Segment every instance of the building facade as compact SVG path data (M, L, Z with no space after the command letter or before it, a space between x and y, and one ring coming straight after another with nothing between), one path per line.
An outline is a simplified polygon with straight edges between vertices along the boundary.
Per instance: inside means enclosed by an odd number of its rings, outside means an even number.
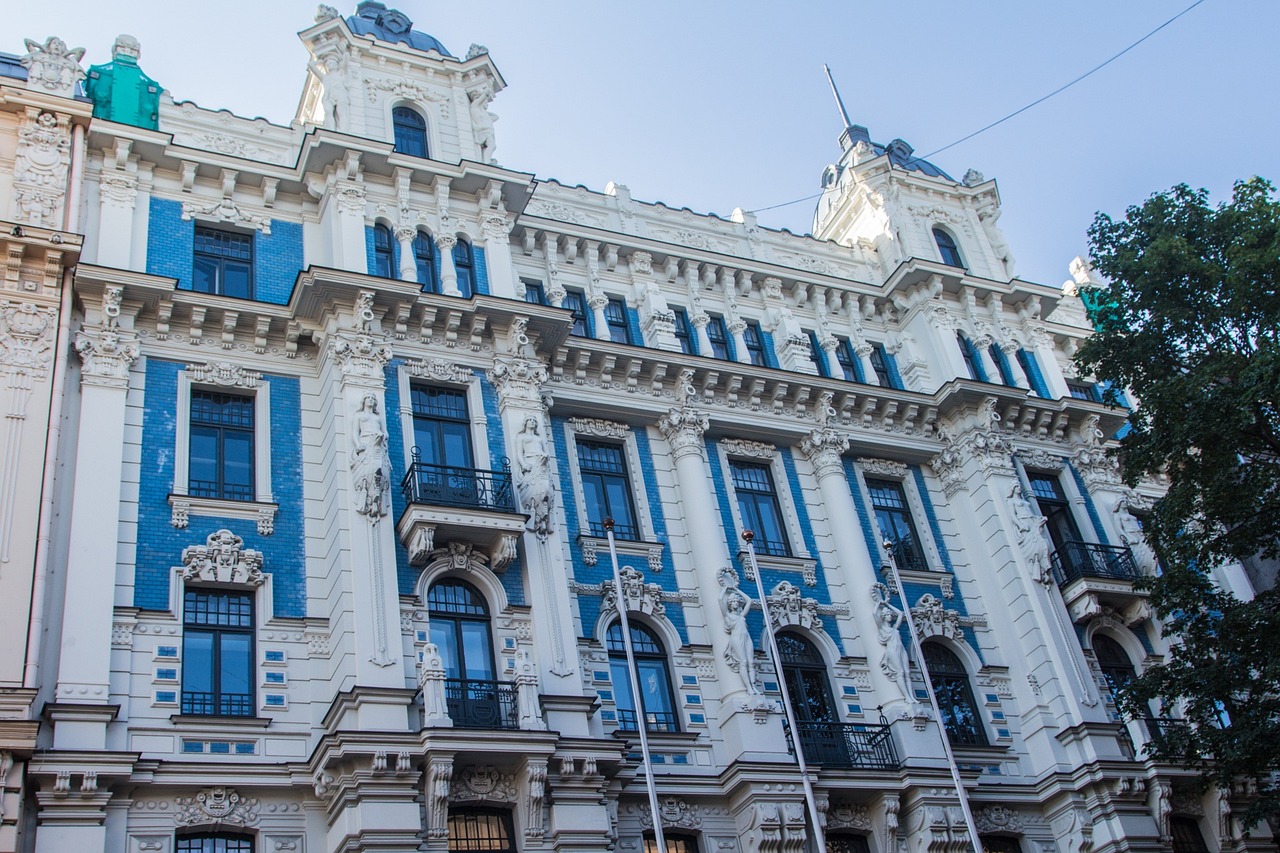
M137 40L121 35L108 62L82 69L80 52L50 38L0 69L0 191L8 265L0 307L0 359L11 390L0 489L6 551L0 568L3 809L0 851L643 851L656 818L680 853L815 850L793 747L809 759L828 851L963 851L970 843L942 743L950 743L986 850L1037 853L1272 849L1233 820L1248 791L1198 791L1184 772L1142 757L1173 711L1121 723L1110 692L1169 648L1134 581L1155 570L1140 525L1161 484L1125 489L1104 448L1123 421L1069 359L1089 329L1074 289L1017 280L995 183L972 171L957 181L897 140L879 145L862 126L847 127L807 237L631 198L626 186L570 187L498 165L491 103L507 84L481 45L457 57L397 11L365 1L348 17L325 5L300 36L310 55L297 116L281 126L178 100L143 71ZM647 730L661 813L649 808L635 735ZM781 656L769 656L755 572L764 585ZM629 613L640 696L631 687L619 611ZM606 521L612 519L622 584L614 585ZM907 609L923 642L917 655L902 624ZM1244 572L1227 571L1221 582L1245 592ZM797 723L784 725L784 685Z

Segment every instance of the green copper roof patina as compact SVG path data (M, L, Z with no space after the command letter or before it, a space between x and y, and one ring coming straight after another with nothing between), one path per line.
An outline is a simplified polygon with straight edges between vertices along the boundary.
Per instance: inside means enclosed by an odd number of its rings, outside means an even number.
M85 84L86 93L94 105L92 116L120 123L154 130L158 129L158 108L161 85L141 71L138 62L140 47L139 42L131 36L121 34L113 45L113 62L90 66Z

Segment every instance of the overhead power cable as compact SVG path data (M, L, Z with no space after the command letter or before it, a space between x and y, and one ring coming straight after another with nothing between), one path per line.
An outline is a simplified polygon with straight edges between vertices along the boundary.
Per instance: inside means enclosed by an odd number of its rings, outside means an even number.
M1187 7L1107 59L1068 82L1018 109L950 143L923 155L918 155L917 159L928 159L975 137L1007 121L1063 92L1101 70L1143 43L1206 1L1196 0ZM821 197L822 191L796 199L754 209L749 212L759 213L792 205Z

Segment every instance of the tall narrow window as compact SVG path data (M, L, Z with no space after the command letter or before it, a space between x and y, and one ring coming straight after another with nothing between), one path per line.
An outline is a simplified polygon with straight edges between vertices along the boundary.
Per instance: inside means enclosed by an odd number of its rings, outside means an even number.
M1037 360L1033 354L1019 347L1016 354L1017 359L1025 374L1032 390L1036 395L1046 399L1050 396Z
M673 732L679 730L674 705L665 652L656 635L645 626L631 622L630 630L647 731L654 732ZM606 633L606 645L609 653L610 671L620 730L636 732L638 708L631 690L621 626L615 622Z
M190 436L188 492L191 496L229 500L250 501L255 499L254 458L254 424L255 402L253 397L193 388L191 395Z
M768 362L762 333L758 323L752 321L747 323L743 331L743 339L752 364L758 366L767 366Z
M177 836L175 844L175 853L254 853L253 836L237 833L202 833Z
M848 748L843 730L829 724L838 722L838 714L831 690L826 664L817 648L806 637L787 631L778 634L776 639L793 712L800 730L800 739L807 759L816 763L847 767L849 757Z
M469 728L514 728L516 723L515 709L510 687L496 682L489 611L486 600L472 584L457 579L444 579L432 585L427 597L431 640L439 649L446 675L446 703L450 718L455 726Z
M686 309L682 308L674 308L674 333L682 352L686 354L697 354L695 339Z
M1182 815L1175 815L1170 817L1169 822L1173 853L1209 853L1209 849L1201 832L1196 818Z
M465 391L459 389L415 386L411 390L415 450L418 461L426 464L469 469L473 467L471 432Z
M1016 382L1011 367L1005 354L998 344L992 343L988 348L988 352L999 371L1001 384L1010 387L1016 387Z
M474 295L475 275L473 247L469 242L463 239L458 239L452 251L458 288L464 298Z
M413 242L413 247L417 279L422 286L423 292L440 293L440 288L436 265L434 240L425 232L419 231Z
M604 314L610 338L613 342L631 344L632 342L625 305L622 299L617 297L610 297L604 307Z
M579 291L567 291L561 303L561 307L571 312L572 318L571 335L583 337L590 337L590 332L586 302L583 294Z
M190 715L225 716L254 716L253 598L250 593L228 592L189 588L184 595L183 620L182 713Z
M1103 676L1113 696L1130 681L1136 677L1136 671L1128 655L1120 644L1112 638L1103 634L1095 634L1092 640L1093 649Z
M896 481L867 479L866 483L881 534L889 542L898 568L917 571L926 571L930 568L926 562L902 484Z
M951 744L963 745L984 745L988 743L986 732L973 697L967 671L957 656L947 648L936 642L925 642L922 647L926 666Z
M386 278L396 277L393 236L389 227L380 223L375 225L373 230L374 256L374 275Z
M406 107L396 107L392 111L394 138L394 149L398 152L416 157L425 158L429 156L426 134L426 123L424 118L413 109Z
M981 835L980 838L984 853L1022 853L1020 844L1016 838L1008 836L985 835Z
M729 360L731 356L728 333L723 317L715 315L710 315L706 330L711 345L712 357L723 360Z
M984 367L982 364L980 354L972 341L957 331L957 341L970 378L976 380L986 382L987 378Z
M964 268L965 266L958 247L953 237L947 232L940 228L933 228L932 233L943 263L956 267Z
M193 291L249 299L253 299L253 239L252 235L203 226L195 226L193 265Z
M448 850L470 853L516 853L517 849L511 811L507 810L467 807L457 807L449 809L448 826Z
M613 518L615 522L614 534L618 539L640 541L640 532L636 522L623 446L616 444L592 441L579 438L576 443L587 517L590 533L595 536L605 536L604 519Z
M883 344L874 345L870 354L870 361L873 369L877 376L879 386L900 389L903 387L896 368L896 363L892 355L888 352Z
M1064 551L1070 543L1081 542L1082 538L1069 504L1055 475L1032 472L1028 472L1028 477L1034 499L1041 514L1048 519L1047 529L1056 552L1065 557L1070 557Z
M854 350L851 342L846 339L841 339L836 350L836 358L841 370L844 380L862 383L866 382L864 371L861 361Z
M545 305L547 304L547 300L545 288L542 282L534 280L521 278L521 281L524 286L524 301L527 303Z
M775 556L790 556L791 552L769 465L733 460L730 464L734 489L741 518L744 528L754 531L754 547L758 553Z
M820 345L816 332L809 330L808 335L809 343L810 357L819 375L824 376L830 376L826 355Z

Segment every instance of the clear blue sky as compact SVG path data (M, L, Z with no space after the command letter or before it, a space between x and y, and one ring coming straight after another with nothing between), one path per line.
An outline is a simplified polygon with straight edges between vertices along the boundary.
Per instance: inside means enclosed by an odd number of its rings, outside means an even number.
M599 190L610 180L628 185L636 198L726 215L735 207L760 208L814 193L823 167L838 156L839 120L820 66L830 63L853 120L868 126L877 142L902 137L924 155L1054 89L1106 58L1189 5L1193 0L1075 0L1071 2L780 2L694 0L629 3L571 0L449 3L387 0L460 56L473 41L487 45L509 85L494 102L501 164ZM1086 249L1085 231L1098 209L1115 215L1154 192L1183 181L1224 198L1234 180L1257 174L1280 180L1280 118L1274 89L1280 78L1280 3L1249 0L1209 0L1098 74L1020 117L932 159L957 178L972 166L998 181L1005 207L1004 226L1023 278L1055 286L1066 279L1069 260ZM3 51L23 54L22 38L59 35L94 63L106 61L114 35L127 31L142 40L142 67L180 99L286 124L292 118L305 74L305 53L293 33L311 24L316 3L299 0L192 2L58 0L22 3L7 12ZM762 224L808 232L813 201L759 214Z

